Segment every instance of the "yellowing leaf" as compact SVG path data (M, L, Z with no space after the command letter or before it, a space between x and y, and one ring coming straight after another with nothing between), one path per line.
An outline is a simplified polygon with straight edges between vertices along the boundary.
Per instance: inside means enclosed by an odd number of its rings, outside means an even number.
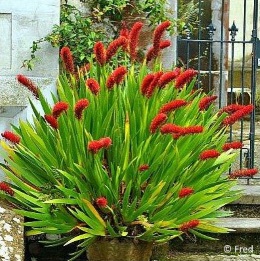
M106 223L105 222L101 217L94 207L88 200L84 199L82 199L85 204L86 204L90 211L91 211L104 227L106 227Z

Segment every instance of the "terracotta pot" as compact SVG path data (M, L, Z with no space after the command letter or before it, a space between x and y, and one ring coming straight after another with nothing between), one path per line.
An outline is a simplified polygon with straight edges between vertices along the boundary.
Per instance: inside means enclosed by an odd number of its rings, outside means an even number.
M130 239L102 239L104 238L98 240L94 243L88 247L87 253L87 257L89 261L149 261L151 257L153 244L148 242L140 241L136 243Z

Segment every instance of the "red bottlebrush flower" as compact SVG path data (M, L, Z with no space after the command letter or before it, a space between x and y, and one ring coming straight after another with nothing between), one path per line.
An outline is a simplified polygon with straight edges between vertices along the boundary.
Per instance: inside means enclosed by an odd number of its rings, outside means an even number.
M88 64L83 64L85 65L81 66L79 70L80 72L85 74L86 73L90 70L90 63L86 63Z
M169 123L167 124L165 124L160 128L161 134L166 134L181 133L183 131L183 127L173 124Z
M15 144L18 144L20 141L20 137L12 132L10 131L6 131L2 133L1 132L1 136L7 140Z
M104 197L100 197L96 199L96 204L100 207L106 207L107 205L107 199Z
M102 67L106 62L106 50L102 42L96 42L94 46L94 53L97 61Z
M254 168L250 169L243 169L237 170L230 174L229 177L231 179L233 179L241 177L251 177L257 174L258 173L258 169Z
M182 73L176 78L175 83L175 88L179 89L180 88L181 88L187 83L195 76L196 76L198 72L196 70L192 69L188 69Z
M0 182L0 190L6 193L6 194L10 194L8 195L13 196L14 195L14 191L13 190L8 184L4 182Z
M127 40L129 36L129 30L125 27L124 27L120 30L119 35L125 37Z
M182 128L179 133L174 133L173 136L174 139L178 139L179 137L191 134L195 134L202 133L204 129L203 126L188 126L186 127L182 127Z
M155 76L153 75L155 74L148 74L143 78L140 90L142 94L143 95L145 96L149 88L149 87L153 80Z
M149 98L151 97L156 87L157 86L161 76L163 75L163 72L159 71L159 72L154 73L154 77L152 82L150 84L146 92L146 96Z
M153 46L149 48L146 54L146 61L147 63L151 61L151 60L156 58L159 54L160 50L164 49L170 46L171 44L172 43L168 40L164 40L160 42L159 49L155 49L155 47Z
M251 113L253 111L254 107L251 103L250 105L242 106L244 107L236 111L229 116L223 120L223 124L226 125L231 125L235 123L237 121L241 119L246 115Z
M103 149L103 144L98 140L92 140L94 141L90 141L88 145L88 150L93 153L96 154L102 147Z
M217 150L213 149L209 149L211 150L207 150L203 151L200 155L200 159L203 160L205 160L209 159L216 158L219 156L220 156L220 154Z
M98 140L94 140L89 142L88 146L88 150L95 154L96 153L101 149L103 148L107 148L112 145L112 141L109 137L105 137L103 138L102 138Z
M100 90L100 86L98 82L94 79L92 78L90 78L86 80L86 84L90 90L94 95L97 95L98 94Z
M144 165L140 165L138 169L141 173L142 172L145 171L149 169L149 165L147 164L142 164Z
M179 230L183 231L181 232L186 232L190 229L192 229L198 226L200 222L198 221L200 220L192 220L190 221L189 221L185 223L182 224L179 228Z
M222 148L224 150L222 151L227 151L231 149L241 149L243 147L243 143L242 143L238 141L232 141L234 142L226 143L224 144Z
M86 99L80 99L80 101L79 99L75 105L74 109L75 117L80 120L82 118L83 110L88 107L89 103L90 102Z
M139 22L136 22L133 26L129 34L129 48L131 59L134 60L136 59L137 53L136 49L137 49L139 38L140 33L143 26L143 23Z
M179 138L184 135L181 133L173 133L172 135L173 139L177 140Z
M18 82L25 86L29 91L31 91L34 96L38 99L39 97L39 90L38 88L30 79L23 75L17 75L17 78Z
M59 102L57 102L54 106L52 110L52 115L56 118L58 118L61 114L62 113L68 110L69 106L68 103L61 101Z
M203 97L200 101L199 104L199 108L201 111L204 110L208 109L208 108L217 98L217 96L205 96L207 97Z
M164 40L160 42L160 46L159 47L160 49L164 49L170 46L171 46L171 41L167 40Z
M115 84L119 84L123 81L124 77L127 72L127 71L126 67L122 66L121 66L117 68L116 68L107 79L106 84L107 87L110 91L114 86Z
M122 25L122 28L119 33L119 36L125 37L127 40L127 44L124 46L122 46L123 50L126 52L128 51L128 47L129 43L128 38L129 40L129 31L126 27L126 25L124 22Z
M219 114L221 114L225 112L229 114L231 114L245 107L243 106L245 105L235 104L230 104L230 105L223 107L219 112Z
M159 112L162 113L167 113L171 112L176 109L186 105L188 103L184 100L180 99L178 100L174 100L168 103L163 105L161 108Z
M58 122L56 118L52 115L45 115L44 117L45 119L49 124L52 128L57 129L58 129Z
M101 138L99 141L101 144L103 148L107 148L111 146L112 145L112 141L110 137L103 137L105 138Z
M170 21L167 21L163 22L157 26L154 32L153 39L153 46L155 50L155 52L158 52L160 48L161 39L163 35L166 30L171 24L171 22Z
M106 55L106 62L108 62L117 52L120 47L123 47L125 49L127 48L128 42L127 38L122 36L120 36L120 37L116 39L109 44L107 48Z
M182 134L186 135L189 134L193 134L202 133L204 129L203 126L187 126L186 128L185 126Z
M153 46L150 48L149 48L146 54L146 61L147 63L150 62L150 61L158 56L158 51L156 52Z
M163 88L169 83L175 79L180 75L181 71L181 69L180 68L176 68L175 70L168 72L164 73L161 77L158 84L159 88Z
M74 65L73 56L69 47L65 46L66 47L62 47L60 53L61 58L63 62L65 68L67 72L71 73L72 74L73 74L75 69Z
M106 87L110 90L112 90L115 84L115 80L113 74L111 74L107 79L106 83Z
M194 192L194 189L193 189L189 187L186 187L182 188L179 192L179 198L183 198L190 195Z
M168 118L166 114L162 113L159 113L159 114L155 116L150 125L150 131L151 133L155 133L158 128L160 128L161 125L166 122L167 118Z
M126 67L122 66L121 66L117 68L116 68L113 73L113 74L115 81L116 84L120 84L124 79L125 75L126 75L127 71Z

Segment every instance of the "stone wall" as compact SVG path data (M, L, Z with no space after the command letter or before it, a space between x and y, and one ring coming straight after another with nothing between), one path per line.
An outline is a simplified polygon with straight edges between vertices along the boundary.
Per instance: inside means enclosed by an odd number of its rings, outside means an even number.
M59 23L60 9L60 0L0 0L0 133L10 129L10 124L18 124L20 119L32 119L32 110L28 108L28 97L32 98L33 101L37 107L39 102L35 100L27 89L19 84L16 79L16 74L23 74L30 77L38 86L42 90L49 101L51 100L51 96L50 91L55 92L56 86L56 79L59 71L58 54L58 49L53 48L47 43L42 44L40 50L37 55L41 57L41 61L37 63L32 71L28 71L24 68L21 68L23 60L30 58L30 48L34 40L37 40L47 35L52 30L52 26ZM23 221L22 217L18 216L9 208L0 200L0 261L24 261L24 241L23 228L21 224ZM4 174L0 172L0 181L5 179Z
M39 87L44 88L54 84L58 71L58 50L51 47L49 43L43 43L37 55L41 57L41 61L36 64L33 71L28 71L24 68L21 68L23 60L30 58L30 48L34 40L37 40L47 35L51 30L53 25L59 23L59 10L60 0L39 0L35 1L27 0L19 0L19 5L16 0L7 0L9 1L0 0L0 33L1 37L0 42L0 50L6 50L0 52L0 106L13 105L26 105L28 93L22 87L18 85L15 79L15 75L21 73L29 76L36 80L39 85Z
M30 77L46 95L50 101L50 91L55 92L56 86L56 79L59 71L58 54L58 48L54 48L48 43L41 44L41 48L37 54L41 59L32 71L28 71L24 68L21 68L23 60L30 58L30 48L34 40L40 39L50 33L54 24L59 24L60 10L60 0L39 0L35 1L27 0L19 0L19 4L16 0L0 0L0 83L0 133L10 128L10 124L14 124L18 122L20 118L31 118L32 111L27 108L28 102L28 97L33 98L30 92L24 87L19 84L16 79L16 74L23 74ZM4 178L0 172L0 180ZM37 101L34 101L37 107Z

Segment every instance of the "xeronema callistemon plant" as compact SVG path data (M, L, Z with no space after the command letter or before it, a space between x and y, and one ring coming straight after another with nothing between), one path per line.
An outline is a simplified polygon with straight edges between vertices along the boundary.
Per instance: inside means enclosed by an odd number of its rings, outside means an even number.
M93 60L85 68L75 69L69 47L61 48L61 56L65 69L58 79L58 97L53 95L54 105L49 105L36 85L24 75L18 75L17 80L27 87L39 101L44 112L42 116L31 102L34 113L34 122L21 121L18 127L13 126L13 132L7 131L2 134L2 152L5 162L2 167L8 179L0 183L0 195L13 206L17 213L29 218L25 225L32 228L27 234L31 235L40 233L61 234L61 239L50 243L54 245L77 242L79 248L72 259L81 254L89 244L101 237L113 238L122 237L154 242L164 242L188 233L204 238L211 239L210 233L226 233L228 229L217 227L215 221L231 213L220 210L222 206L239 198L239 192L230 189L236 184L236 178L242 176L252 176L257 173L257 169L241 169L225 175L236 155L235 151L244 145L238 141L228 141L227 128L253 110L253 105L229 105L218 111L213 104L217 97L204 93L194 87L197 73L194 69L183 70L179 68L166 71L162 69L159 57L162 49L170 45L170 41L162 39L164 32L170 26L170 22L164 22L157 27L154 33L152 46L148 51L143 62L138 61L138 41L142 23L136 22L130 31L123 30L118 38L106 47L100 42L95 43Z

